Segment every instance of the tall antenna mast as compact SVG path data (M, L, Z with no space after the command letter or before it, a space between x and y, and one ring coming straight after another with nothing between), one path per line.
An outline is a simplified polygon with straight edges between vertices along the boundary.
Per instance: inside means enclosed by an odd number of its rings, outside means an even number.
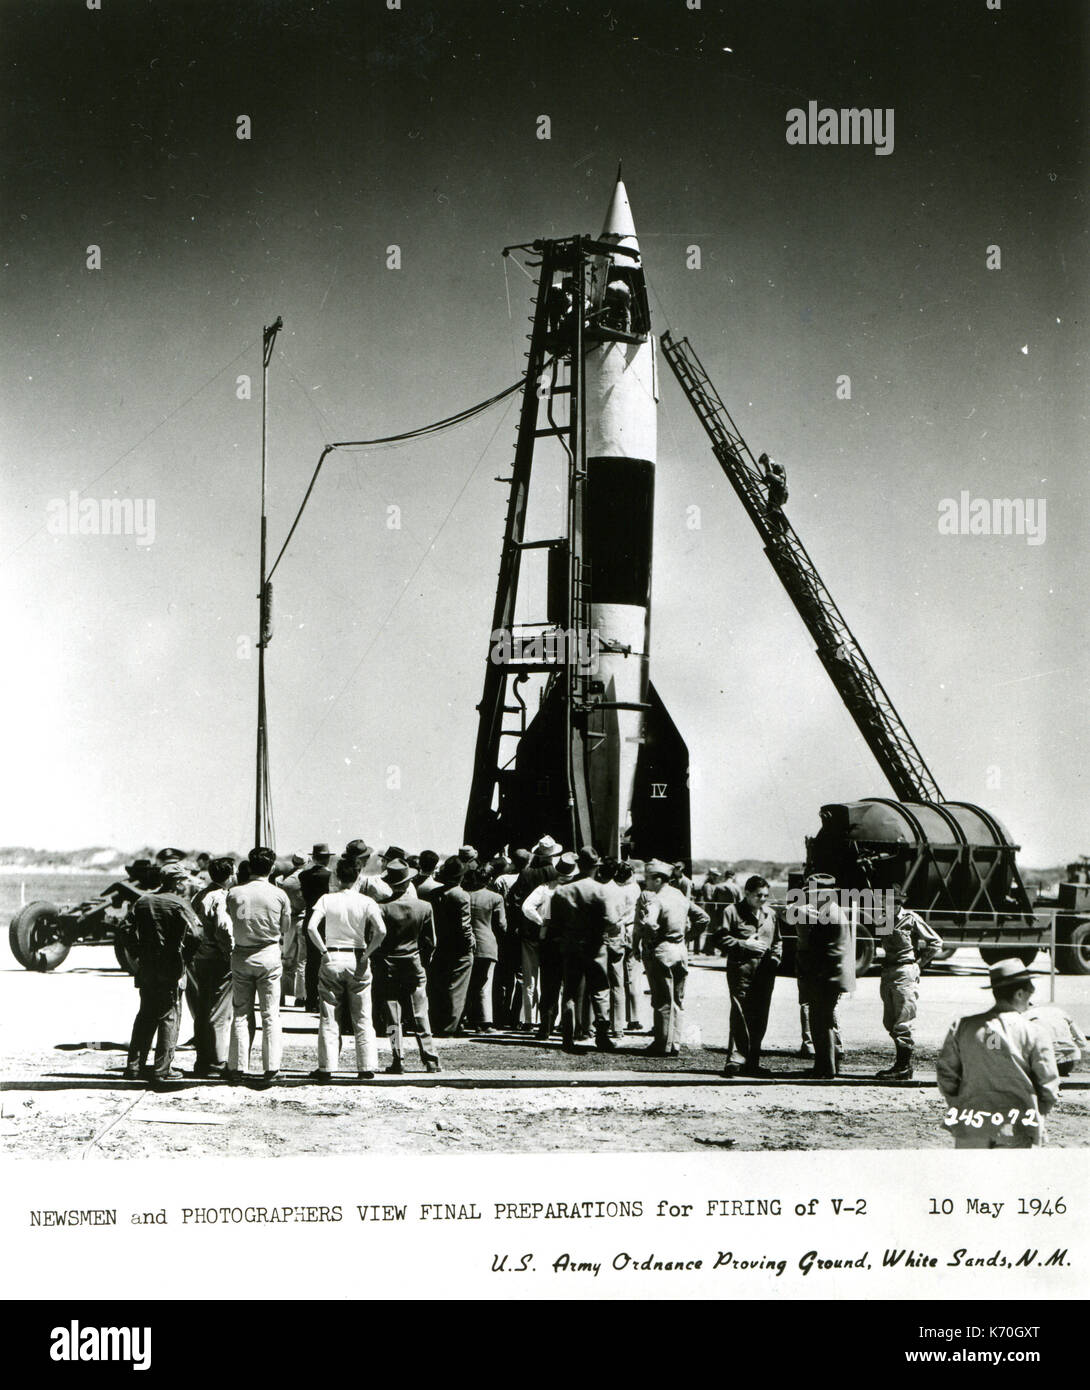
M283 318L278 316L274 324L264 327L263 340L261 454L260 577L259 596L258 681L255 794L254 845L271 845L274 838L268 752L265 682L265 649L272 635L272 604L271 585L267 578L267 527L266 504L268 394L268 370L277 334L283 326Z

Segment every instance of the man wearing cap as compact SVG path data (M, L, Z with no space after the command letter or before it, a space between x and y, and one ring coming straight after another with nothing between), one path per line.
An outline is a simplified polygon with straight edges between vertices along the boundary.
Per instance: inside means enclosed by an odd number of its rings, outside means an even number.
M331 851L328 843L320 842L313 846L310 865L299 872L300 889L304 901L303 934L305 954L304 980L305 994L305 1009L309 1012L318 1012L319 1005L318 990L318 979L321 963L321 955L308 942L308 930L310 914L320 898L330 891L332 877L330 867Z
M474 955L475 945L469 896L461 886L465 868L463 861L454 855L445 861L438 872L440 887L430 899L435 919L436 946L430 965L430 995L435 1033L441 1036L453 1036L459 1029L466 1002Z
M433 910L430 903L408 893L413 876L405 861L392 860L387 864L385 878L392 896L379 907L386 927L386 936L379 953L383 964L381 987L384 992L392 1057L388 1072L400 1075L403 1071L402 1009L407 1009L416 1035L421 1058L427 1071L438 1072L440 1068L432 1038L428 1011L427 978L421 958L422 946L429 954L434 950L435 934Z
M842 1052L835 1010L841 995L855 988L854 955L850 922L836 900L836 879L824 874L812 874L807 881L807 902L801 907L789 906L797 933L796 968L801 1021L803 1026L805 1050L807 1022L811 1031L814 1062L810 1075L819 1079L833 1079L839 1072Z
M898 887L890 891L893 908L890 921L885 916L876 924L875 935L882 948L880 995L883 1005L883 1025L895 1044L895 1059L892 1066L876 1072L878 1079L907 1080L913 1076L913 1021L916 1016L921 972L942 948L942 940L920 916L906 909L904 890Z
M1044 1143L1044 1118L1059 1098L1059 1077L1052 1044L1040 1027L1025 1017L1033 996L1033 973L1016 959L1005 959L990 968L990 985L995 1003L987 1012L956 1020L946 1036L936 1066L937 1083L947 1109L944 1122L958 1149L1036 1148Z
M276 860L275 851L266 847L254 847L246 857L252 874L248 882L229 889L225 905L232 924L234 948L232 954L232 990L234 1014L227 1077L237 1082L248 1065L250 1047L247 1020L257 998L262 1018L262 1053L265 1085L272 1084L278 1078L281 1058L281 1034L279 992L282 969L280 942L290 923L291 909L286 893L268 881Z
M354 861L343 857L335 867L339 891L326 893L315 906L308 925L309 940L321 959L319 978L320 1012L318 1046L318 1068L311 1078L328 1082L340 1056L340 1007L348 1006L355 1043L357 1074L361 1080L372 1080L377 1064L376 1039L372 1019L371 995L372 977L370 958L386 936L385 922L375 902L354 888L357 872Z
M757 874L746 880L744 897L740 904L725 909L720 939L726 949L727 977L731 1003L731 1036L742 1052L744 1060L739 1072L747 1076L767 1076L772 1074L759 1062L778 965L782 956L782 946L777 918L768 903L770 892L768 882ZM735 1075L733 1064L728 1062L723 1075Z
M182 1080L182 1073L173 1067L181 1015L182 981L188 964L199 943L200 925L184 895L183 885L189 874L181 862L165 862L159 868L160 888L139 897L131 909L137 965L134 979L141 999L133 1027L124 1074L126 1080L140 1079L154 1038L156 1047L152 1084L162 1087Z
M645 1051L656 1057L677 1056L680 1052L681 1015L688 969L685 943L690 914L690 905L682 893L669 882L673 869L664 861L653 859L646 865L644 878L645 886L636 904L632 948L641 955L651 994L655 1038Z
M578 875L573 881L558 886L551 899L549 934L557 934L563 965L562 1049L573 1053L585 996L589 995L597 1050L616 1051L610 1034L608 960L608 940L615 930L611 895L605 885L594 877L600 858L592 847L583 847L576 856Z

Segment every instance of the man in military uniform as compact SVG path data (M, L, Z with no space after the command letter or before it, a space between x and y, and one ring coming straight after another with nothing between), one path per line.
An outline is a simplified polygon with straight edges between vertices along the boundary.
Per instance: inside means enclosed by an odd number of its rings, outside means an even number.
M763 877L755 875L746 880L743 902L725 909L720 939L726 950L728 983L731 1005L731 1037L742 1052L744 1060L740 1069L728 1061L723 1074L729 1076L739 1071L745 1076L770 1076L771 1072L760 1064L760 1053L766 1028L775 979L782 952L778 921L768 902L770 895L769 885Z
M836 900L834 879L830 875L814 874L807 881L808 902L797 910L796 926L797 940L796 963L800 1009L807 1009L812 1036L814 1066L810 1074L818 1079L832 1079L839 1073L842 1051L835 1010L841 994L854 988L855 980L853 943L850 922Z
M669 883L672 867L661 860L650 860L645 869L645 887L636 904L633 932L633 950L641 954L650 990L654 1024L654 1040L645 1051L659 1057L680 1055L681 1018L688 967L685 940L693 909L708 921L702 910L688 903L683 893Z
M141 999L134 1023L124 1072L125 1080L137 1080L142 1075L151 1043L156 1040L153 1085L164 1086L182 1081L182 1073L173 1067L181 1015L182 981L189 961L199 942L200 925L184 896L184 885L189 873L181 863L173 862L159 866L160 889L144 894L133 904L132 917L137 957L135 981Z
M882 949L880 996L883 1004L883 1024L895 1044L896 1053L893 1065L875 1073L879 1079L910 1080L913 1074L913 1021L916 1016L921 971L942 948L942 941L930 926L916 914L906 909L903 888L892 889L892 920L884 919L876 925L876 938Z
M945 1123L958 1148L990 1149L1038 1147L1044 1143L1044 1118L1059 1098L1059 1078L1052 1044L1040 1027L1026 1018L1033 994L1032 972L1016 959L1005 959L990 968L990 986L996 1002L987 1012L956 1020L946 1036L936 1066L937 1083L947 1108Z

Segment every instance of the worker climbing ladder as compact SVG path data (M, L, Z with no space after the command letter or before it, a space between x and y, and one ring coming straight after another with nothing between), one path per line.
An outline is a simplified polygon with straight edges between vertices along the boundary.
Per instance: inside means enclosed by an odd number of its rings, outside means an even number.
M677 341L667 332L661 338L664 355L711 440L714 453L762 539L769 560L816 643L817 655L898 798L909 803L938 803L944 799L936 781L782 508L769 503L769 475L759 466L686 337Z

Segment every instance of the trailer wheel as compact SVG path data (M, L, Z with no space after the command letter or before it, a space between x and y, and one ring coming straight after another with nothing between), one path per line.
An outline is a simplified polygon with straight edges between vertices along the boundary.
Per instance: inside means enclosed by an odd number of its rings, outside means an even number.
M131 975L135 975L137 962L135 956L131 953L120 939L115 938L113 944L115 957L120 968Z
M876 949L874 937L869 929L860 925L857 930L856 941L856 950L855 971L857 978L865 975L873 963Z
M1083 976L1090 975L1090 920L1077 921L1070 929L1064 931L1058 943L1057 958L1057 968L1060 973Z
M1019 948L999 946L982 946L980 948L980 954L985 963L990 966L995 964L1004 959L1019 959L1024 965L1028 966L1032 964L1038 953L1038 947L1029 947Z
M39 900L26 905L12 919L9 930L9 944L13 955L26 969L45 972L56 968L68 955L71 943L63 939L60 927L59 910L54 903Z

